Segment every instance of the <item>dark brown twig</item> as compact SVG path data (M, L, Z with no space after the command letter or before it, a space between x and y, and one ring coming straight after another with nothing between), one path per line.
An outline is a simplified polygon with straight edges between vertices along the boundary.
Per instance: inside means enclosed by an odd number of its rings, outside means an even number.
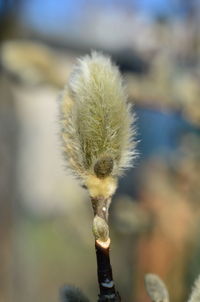
M119 302L122 300L121 299L118 292L116 292L112 274L112 268L110 263L109 248L109 247L106 248L102 247L96 240L95 245L97 262L97 266L98 280L100 292L98 302Z
M97 268L98 280L100 292L98 302L120 302L121 300L119 293L115 290L115 287L112 274L112 268L110 262L109 248L110 246L110 238L108 238L107 242L101 241L102 240L97 240L95 241L95 245L97 264ZM109 207L111 200L110 198L107 199L100 197L96 198L92 198L91 200L94 213L94 216L96 216L100 217L105 220L106 224L108 223L108 213Z

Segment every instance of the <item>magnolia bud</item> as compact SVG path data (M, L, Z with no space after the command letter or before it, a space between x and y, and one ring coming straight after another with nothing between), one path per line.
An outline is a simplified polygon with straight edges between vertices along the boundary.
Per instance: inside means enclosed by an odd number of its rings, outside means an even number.
M84 182L91 175L103 180L108 176L116 178L123 174L123 170L131 166L131 163L136 154L135 149L136 144L134 136L135 132L133 125L135 118L131 111L131 107L128 102L122 79L119 71L116 65L108 57L96 52L92 52L90 56L86 56L78 60L69 78L68 84L61 95L59 101L60 114L61 136L63 144L63 150L68 166L74 175Z
M93 233L95 237L95 239L101 241L106 242L108 240L109 236L109 229L108 225L104 219L99 216L96 215L94 218L93 223Z
M200 275L196 280L193 286L191 294L189 299L188 302L196 302L200 301Z
M145 286L148 294L152 301L153 302L169 302L169 298L168 291L164 283L157 275L153 274L147 274L145 277Z

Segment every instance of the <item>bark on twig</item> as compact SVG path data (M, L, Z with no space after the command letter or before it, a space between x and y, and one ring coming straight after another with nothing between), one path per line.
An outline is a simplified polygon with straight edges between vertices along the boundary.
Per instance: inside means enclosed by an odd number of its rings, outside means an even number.
M98 280L100 292L98 302L120 302L121 300L119 294L115 289L115 287L112 274L112 268L110 263L109 248L104 248L99 244L95 241L96 256L97 260L97 266Z
M97 268L98 280L100 292L98 302L120 302L121 300L119 293L115 289L112 273L112 268L110 262L109 248L110 246L110 238L108 238L107 242L102 241L101 237L100 240L95 239L95 245L97 264ZM92 205L94 213L94 217L99 217L105 221L105 224L102 224L102 228L106 227L105 234L108 229L108 234L109 236L108 218L108 212L111 201L111 198L106 199L102 197L96 198L91 198ZM101 231L99 227L99 234L103 232Z

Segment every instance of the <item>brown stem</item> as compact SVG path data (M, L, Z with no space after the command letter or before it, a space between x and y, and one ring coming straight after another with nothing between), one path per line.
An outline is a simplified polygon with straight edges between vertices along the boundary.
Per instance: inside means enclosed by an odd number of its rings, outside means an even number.
M98 280L100 292L98 302L119 302L122 300L121 299L118 292L116 292L112 274L112 268L110 262L109 250L109 246L106 248L102 247L96 240L95 245L97 262L97 266Z
M115 287L112 274L112 268L110 262L109 248L110 244L110 238L109 241L108 245L106 246L104 242L101 242L97 240L95 241L95 245L97 264L98 281L99 285L100 292L98 302L120 302L121 300L119 294L115 289ZM97 198L91 198L94 214L94 216L97 215L102 218L106 221L107 224L108 220L108 212L111 200L110 198L105 200L102 196Z
M94 215L97 215L102 218L107 222L108 220L108 212L111 201L111 198L104 199L106 198L100 196L99 197L93 198L91 198L92 205L94 213Z

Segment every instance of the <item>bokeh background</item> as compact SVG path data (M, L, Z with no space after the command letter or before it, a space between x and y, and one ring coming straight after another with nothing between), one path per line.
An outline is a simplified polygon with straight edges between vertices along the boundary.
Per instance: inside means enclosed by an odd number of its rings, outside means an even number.
M134 103L134 109L137 115L136 125L139 155L132 169L121 179L119 189L113 201L110 214L112 246L111 257L116 285L124 301L149 302L143 283L144 274L150 272L158 274L167 283L172 301L181 302L188 297L191 285L200 272L200 83L200 2L195 0L27 0L0 0L0 30L1 52L0 81L0 302L12 302L59 301L59 289L64 283L79 286L92 301L96 301L98 292L93 238L91 230L92 212L88 195L68 173L60 151L58 116L58 96L67 79L75 59L95 49L110 55L123 73L130 101Z

